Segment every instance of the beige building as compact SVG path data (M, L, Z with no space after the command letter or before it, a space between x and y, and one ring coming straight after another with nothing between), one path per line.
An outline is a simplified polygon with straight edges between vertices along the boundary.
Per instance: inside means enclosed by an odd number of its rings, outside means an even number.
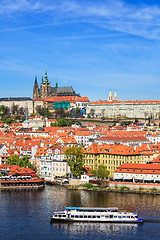
M11 109L13 105L18 105L18 107L23 107L25 109L27 106L28 108L28 110L29 114L33 113L33 100L29 97L10 97L8 98L0 98L0 105L3 105L9 108L10 109Z

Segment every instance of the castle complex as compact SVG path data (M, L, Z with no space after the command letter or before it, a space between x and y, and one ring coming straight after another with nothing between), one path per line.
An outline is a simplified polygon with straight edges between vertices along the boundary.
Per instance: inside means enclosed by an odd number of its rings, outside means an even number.
M116 90L113 96L110 89L107 100L92 102L91 103L87 97L81 97L74 91L72 87L58 87L58 82L56 81L55 87L52 87L48 79L47 72L46 70L44 78L42 76L42 81L40 87L38 86L37 77L35 77L33 92L33 99L26 97L20 97L12 98L14 97L4 98L0 98L0 104L8 107L11 109L13 105L17 105L24 108L28 107L29 114L36 112L37 106L48 108L52 112L58 108L62 108L66 110L71 111L78 107L82 110L84 115L89 115L96 118L107 117L117 117L140 118L145 118L160 119L160 101L156 100L138 101L119 101L117 95Z
M33 91L33 100L38 99L44 99L49 97L62 96L76 96L76 94L72 87L58 87L58 83L56 81L56 85L55 87L51 87L51 85L48 79L47 72L46 70L44 80L42 76L42 80L40 88L39 87L37 81L37 77L35 77L35 81Z

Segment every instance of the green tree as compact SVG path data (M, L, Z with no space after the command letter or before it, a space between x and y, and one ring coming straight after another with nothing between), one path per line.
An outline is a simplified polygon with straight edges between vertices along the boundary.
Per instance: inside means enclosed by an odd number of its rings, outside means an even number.
M66 114L63 108L57 108L54 113L56 118L63 118L67 115Z
M5 123L10 124L14 122L15 121L11 118L7 118L5 122Z
M67 126L71 126L72 124L72 120L69 119L67 122Z
M40 115L41 115L41 111L42 107L39 105L37 105L36 108L37 113Z
M24 115L25 113L25 109L22 107L21 106L18 110L18 114L20 115Z
M66 120L62 118L60 119L58 119L58 123L56 124L60 127L62 127L66 126Z
M97 177L101 179L108 178L110 171L106 169L105 165L101 164L100 164L97 170Z
M0 105L0 115L3 119L5 117L6 118L10 117L10 111L9 107L2 105Z
M80 108L78 107L76 107L75 112L75 116L76 118L81 117L80 110Z
M4 105L0 105L0 115L1 117L4 116L5 112L5 106Z
M71 146L65 150L65 155L67 159L68 163L68 164L70 167L70 168L72 175L76 177L81 175L82 173L83 175L83 159L84 157L82 148L77 146Z
M19 159L18 155L14 155L10 156L7 160L6 164L11 165L19 165Z
M95 175L96 178L97 176L97 170L92 169L91 171L90 169L90 173Z
M15 114L17 115L18 114L18 110L19 106L18 105L14 105L14 102L11 108L11 111L12 115L16 115Z
M29 158L27 155L25 155L21 158L18 157L18 155L14 155L10 156L7 160L6 164L11 165L17 165L21 167L25 167L25 168L27 167L33 169L34 169L33 165L30 163Z

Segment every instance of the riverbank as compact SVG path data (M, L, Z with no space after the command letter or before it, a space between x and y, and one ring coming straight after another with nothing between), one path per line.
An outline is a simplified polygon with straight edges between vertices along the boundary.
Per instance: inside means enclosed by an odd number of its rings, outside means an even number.
M46 186L44 185L39 185L37 186L0 186L0 191L4 191L15 190L39 190L44 188Z
M155 184L137 184L132 185L129 183L122 183L118 185L117 183L108 183L108 186L105 187L100 185L96 185L91 183L85 183L87 184L75 185L77 186L69 185L68 188L70 190L77 190L94 191L101 191L119 193L127 193L144 194L153 194L160 195L160 186L158 186Z

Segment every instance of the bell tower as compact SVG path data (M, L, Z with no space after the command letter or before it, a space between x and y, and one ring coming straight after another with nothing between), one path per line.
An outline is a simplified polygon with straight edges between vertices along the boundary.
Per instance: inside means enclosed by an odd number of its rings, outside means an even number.
M111 89L108 96L108 101L111 102L112 100L112 96Z
M45 75L44 80L42 76L41 90L41 98L43 99L47 97L48 97L48 93L50 88L50 82L48 80L47 71L45 71Z
M118 100L116 91L115 89L114 97L114 101L117 101Z
M35 76L35 81L33 91L33 99L39 99L40 95L39 97L39 90L37 80L37 76Z

